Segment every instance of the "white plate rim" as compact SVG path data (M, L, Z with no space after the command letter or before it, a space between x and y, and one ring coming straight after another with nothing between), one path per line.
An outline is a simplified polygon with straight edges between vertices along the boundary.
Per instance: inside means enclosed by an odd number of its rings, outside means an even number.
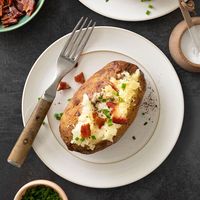
M149 15L139 19L134 19L128 18L126 17L122 18L115 16L115 17L111 15L108 13L106 13L106 14L102 12L97 9L91 8L89 4L88 4L83 0L77 0L89 9L103 16L108 17L108 18L117 20L122 21L136 22L139 21L137 22L142 21L147 21L152 20L158 18L159 18L168 14L169 14L174 11L179 7L178 3L177 2L177 6L173 7L175 8L170 9L167 11L163 13L161 13L157 15L153 16ZM144 14L145 16L145 13Z
M112 26L99 26L94 28L99 29L112 29L122 31L124 31L128 33L133 34L138 37L142 39L153 47L162 54L163 58L164 59L168 62L172 72L173 72L176 78L176 80L178 84L177 86L179 87L179 92L181 92L181 97L180 97L183 101L179 102L181 106L181 116L179 129L176 137L168 150L168 152L164 155L162 159L161 158L154 168L150 169L144 173L142 177L135 179L134 181L135 182L145 177L151 173L161 165L167 158L173 149L180 135L183 123L184 115L184 97L182 88L181 83L176 72L171 63L164 53L154 44L151 41L136 33L125 29ZM46 166L58 175L71 182L80 185L92 188L114 188L124 186L134 182L133 181L131 181L124 184L112 184L112 185L108 187L108 186L105 187L101 185L102 186L95 186L88 184L81 184L77 181L71 179L67 179L62 176L63 175L58 172L60 171L55 171L52 166L48 166L50 165L45 161L44 160L37 150L37 149L34 148L34 150L37 155ZM47 48L46 48L42 53L37 59L31 68L31 69L28 74L27 78L24 85L22 96L22 100L21 105L22 115L23 125L25 125L25 117L23 113L24 107L23 108L25 92L28 81L35 66L40 59L53 45L61 40L65 37L69 35L70 33L66 34L68 35L63 36L54 42Z

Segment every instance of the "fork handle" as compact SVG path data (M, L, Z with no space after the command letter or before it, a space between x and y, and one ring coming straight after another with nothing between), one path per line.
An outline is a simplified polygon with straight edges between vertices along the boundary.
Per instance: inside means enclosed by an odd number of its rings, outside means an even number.
M31 148L35 138L49 110L52 103L53 102L49 102L43 99L40 99L34 110L31 115L21 134L18 139L9 156L7 160L9 163L17 167L21 167L25 160Z

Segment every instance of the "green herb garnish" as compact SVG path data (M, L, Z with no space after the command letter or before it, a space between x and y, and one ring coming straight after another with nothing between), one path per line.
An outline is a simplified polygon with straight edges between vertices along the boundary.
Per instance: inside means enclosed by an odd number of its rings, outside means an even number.
M68 98L67 101L71 101L71 98Z
M46 186L41 185L39 186L33 187L28 189L22 197L21 200L62 200L57 192L51 188Z
M57 120L61 120L61 118L63 114L64 113L55 113L54 116Z
M126 84L124 83L122 83L121 87L124 91L126 88Z
M146 13L146 15L150 15L151 13L151 11L147 10Z
M113 91L113 95L118 96L119 96L119 92Z
M148 8L153 9L154 8L152 4L149 4Z
M113 123L112 119L108 119L107 124L108 122L108 126L112 126L113 124Z
M106 102L106 98L105 100L102 95L98 97L98 100L101 102Z
M107 109L103 109L102 111L104 115L108 118L112 117L110 115L110 111Z
M81 142L85 141L85 138L81 138L81 140L80 138Z
M94 140L96 140L96 136L94 135L93 135L90 137Z
M75 140L78 141L79 139L79 137L76 137Z

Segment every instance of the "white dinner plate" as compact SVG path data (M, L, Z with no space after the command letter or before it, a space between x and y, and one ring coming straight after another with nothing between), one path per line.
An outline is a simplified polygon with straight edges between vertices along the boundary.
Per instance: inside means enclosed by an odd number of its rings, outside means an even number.
M34 150L43 162L53 171L62 177L72 182L85 186L99 188L110 188L125 185L137 181L150 173L158 167L166 158L173 148L178 138L182 126L184 111L184 103L182 89L178 78L172 65L166 57L156 46L146 39L135 33L123 29L112 27L96 27L83 54L80 59L78 66L69 74L63 78L73 87L69 90L57 92L56 98L45 120L46 124L42 126L33 145ZM147 90L136 119L119 142L104 150L91 155L85 155L68 151L60 136L58 128L60 123L54 117L55 112L62 112L67 104L69 99L80 86L79 84L74 82L73 77L77 74L83 71L86 79L106 64L115 60L123 60L137 64L144 73L147 83ZM56 62L61 49L69 35L67 35L58 40L45 50L35 63L32 68L25 83L22 100L22 112L24 125L27 120L37 101L47 87L52 81L56 73Z
M141 21L148 20L160 17L165 15L173 11L178 8L178 0L152 0L150 3L149 1L145 2L141 2L141 0L109 0L108 2L105 0L79 0L80 2L92 10L104 16L115 19L119 20L128 21ZM148 8L149 4L153 5L153 9ZM151 13L147 16L146 12L148 9Z

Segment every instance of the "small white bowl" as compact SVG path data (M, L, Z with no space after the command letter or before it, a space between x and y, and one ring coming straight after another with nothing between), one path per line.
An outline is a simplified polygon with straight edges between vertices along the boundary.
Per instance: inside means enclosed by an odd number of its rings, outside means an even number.
M43 185L51 188L55 190L59 195L62 200L68 200L68 199L65 193L62 188L55 183L47 180L34 180L36 181L32 181L28 183L21 187L19 191L17 193L14 198L14 200L21 200L23 195L24 195L27 190L27 189L38 186L39 185Z

